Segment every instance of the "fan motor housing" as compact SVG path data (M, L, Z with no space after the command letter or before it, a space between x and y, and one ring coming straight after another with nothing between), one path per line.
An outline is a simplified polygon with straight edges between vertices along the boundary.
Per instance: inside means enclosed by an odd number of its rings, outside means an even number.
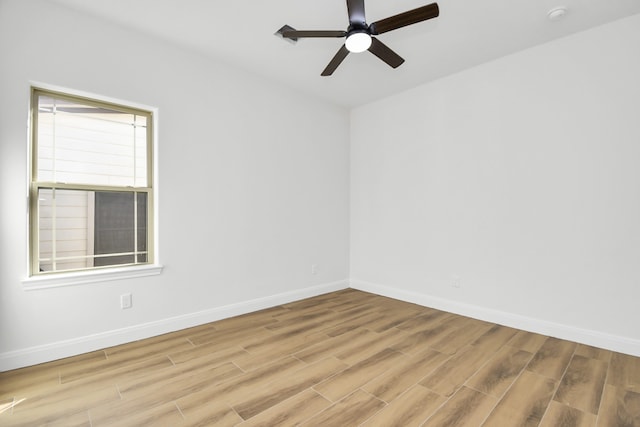
M350 24L347 30L347 37L348 37L353 34L358 33L365 33L371 35L370 29L368 24L365 23L360 24Z

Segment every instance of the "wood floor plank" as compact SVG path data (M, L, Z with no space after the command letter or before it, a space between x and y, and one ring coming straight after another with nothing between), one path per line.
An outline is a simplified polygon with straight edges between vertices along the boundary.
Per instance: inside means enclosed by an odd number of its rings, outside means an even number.
M384 349L378 353L348 368L331 378L314 387L315 390L332 401L335 402L359 388L380 375L389 369L395 364L400 363L406 356L396 351L389 349Z
M300 310L285 310L270 317L276 321L263 326L266 328L272 330L276 330L286 328L297 323L314 322L335 313L334 311L326 307L324 303L321 302L314 306L307 307L304 311Z
M160 381L154 378L148 378L140 384L135 382L124 384L121 388L124 400L107 405L101 405L89 411L93 420L110 420L115 413L125 417L134 415L141 410L149 411L159 405L176 401L181 409L188 413L194 414L200 408L207 407L213 401L224 401L220 396L231 397L234 393L243 395L263 379L276 377L278 372L287 372L292 366L299 367L302 363L292 358L278 362L262 370L241 375L233 375L238 368L230 364L213 367L209 372L200 370L190 370L188 375L177 375L180 370L176 369L176 376L166 376Z
M538 351L546 341L548 337L546 336L530 332L520 330L508 341L506 345L523 350L529 352L533 354L537 353Z
M152 393L135 398L130 397L128 398L101 402L92 406L89 410L89 415L91 420L94 425L106 425L135 417L138 414L153 414L161 406L165 406L173 402L166 399L158 401Z
M331 310L317 310L305 314L295 313L284 319L279 318L277 322L265 326L265 328L273 332L289 332L298 330L311 331L316 331L327 328L327 323L332 324L337 321L335 312Z
M347 298L342 298L340 299L335 299L325 306L326 308L334 311L337 313L343 313L349 317L352 318L363 313L372 311L373 310L377 310L375 306L363 300L358 302L357 299Z
M605 385L602 408L598 416L597 423L597 427L640 427L640 393L609 385Z
M298 330L281 333L275 333L271 332L270 335L264 337L250 344L243 344L242 347L247 351L254 356L260 356L268 354L282 354L287 351L296 352L304 348L315 344L327 338L326 334L318 333L308 333L304 327Z
M26 400L26 398L16 399L13 398L3 399L3 403L0 407L0 425L4 426L7 425L20 425L15 420L17 419L13 417L13 410L15 406L19 405ZM24 417L23 420L24 423Z
M177 404L178 407L185 418L184 422L184 426L193 427L207 427L211 426L222 427L230 427L240 424L243 420L231 407L224 403L213 401L201 406L190 407L186 409Z
M155 356L166 357L166 353L168 349L172 349L179 350L193 347L193 345L182 336L175 337L170 334L166 334L160 336L105 349L106 358L97 357L82 363L67 364L60 367L60 379L62 383L70 382L85 378L92 377L99 373L106 373L107 375L115 370L127 367L137 362L143 362L151 357Z
M255 369L270 363L274 360L292 354L294 354L307 348L329 339L327 335L319 333L315 333L311 335L292 333L288 332L281 335L277 334L268 342L258 344L244 348L252 354L250 356L239 359L234 359L234 363L242 369L247 371Z
M363 427L383 426L392 427L401 427L420 426L429 416L435 412L446 399L439 395L419 385L415 385L360 426Z
M12 412L12 409L14 405L15 399L14 397L7 397L5 398L1 398L0 401L0 415L5 412L10 413Z
M329 304L328 303L326 307L333 310L337 312L359 310L362 312L369 311L375 309L375 305L371 304L371 301L364 300L358 300L358 297L352 298L343 297L338 299L334 300Z
M571 342L549 337L534 356L527 368L530 371L556 380L560 380L566 369L571 359L576 347L576 343Z
M366 326L372 331L380 333L395 327L416 316L420 309L412 309L403 308L392 311L388 311L383 315L378 317L378 319L372 321Z
M493 325L491 328L471 343L474 346L479 347L485 350L489 350L496 351L515 336L518 330L500 325Z
M67 376L61 376L60 381L63 384L71 383L77 385L79 384L90 383L94 386L115 384L124 379L130 380L147 376L152 375L159 371L173 367L172 361L166 356L160 355L152 358L140 360L125 364L119 363L115 365L110 369L97 368L95 372L84 370L82 375L69 377Z
M140 381L124 382L119 385L119 390L123 397L127 399L153 395L158 402L174 401L189 394L196 393L211 386L213 384L231 378L239 377L243 372L230 362L225 364L204 369L198 369L187 372L181 371L174 376L167 378L163 376L163 380L156 380L157 376L147 376L144 381Z
M534 427L539 425L556 388L557 384L555 380L525 370L496 406L487 419L482 425L484 427L500 427L511 426Z
M480 370L467 381L466 385L478 391L495 397L500 398L516 379L525 367L533 355L523 350L519 350L512 347L504 346L497 351L487 364L483 366Z
M147 378L140 383L130 382L120 387L122 396L121 400L104 403L92 407L89 412L93 423L102 423L106 425L121 420L133 419L138 413L147 413L149 419L153 419L157 411L163 413L164 409L158 411L157 407L169 408L168 404L172 404L183 396L192 396L207 390L218 381L223 381L238 370L235 366L228 364L211 368L210 371L195 370L186 375L179 375L176 369L174 377L166 377L161 381L156 382L154 378ZM167 416L173 417L170 410Z
M446 397L450 396L455 393L457 389L461 387L467 379L475 373L493 354L469 345L461 350L421 381L420 384Z
M442 311L433 309L429 309L424 313L408 319L395 327L401 330L405 331L409 333L418 332L423 330L432 328L436 325L446 320L453 318L456 315Z
M456 315L451 317L447 322L452 325L462 329L463 328L473 328L486 327L489 329L496 325L489 322L465 316L460 315Z
M343 350L336 352L335 357L347 363L352 365L364 360L377 353L387 348L393 347L397 343L403 338L404 332L392 330L388 330L381 333L374 333L370 336L371 340L365 340L359 343L353 341L345 345Z
M250 357L250 353L238 346L232 346L208 343L175 353L169 353L168 357L170 361L177 365L197 359L202 358L206 359L208 364L223 364L231 360L240 360Z
M252 371L248 372L236 377L211 385L211 387L178 399L178 406L188 411L198 407L206 406L209 402L214 401L226 402L231 405L240 401L252 393L252 391L282 377L287 377L305 365L304 363L292 357L286 357Z
M58 418L52 417L48 418L43 424L35 424L32 420L27 417L11 417L4 419L0 416L0 424L4 427L30 427L38 425L44 425L48 427L91 427L91 422L89 418L88 411L83 411L71 414L69 413L60 413Z
M107 359L106 352L104 349L69 357L56 360L51 362L17 370L18 371L36 369L36 370L56 368L59 369L68 366L72 366L96 360L103 360Z
M413 332L407 335L397 344L392 347L395 350L410 354L415 354L431 347L433 343L438 342L444 337L455 332L458 328L450 323L449 321L444 321L435 325L435 326Z
M263 342L271 338L274 334L270 331L262 327L258 327L242 325L234 329L219 329L212 330L196 335L189 336L188 340L196 346L207 344L213 344L245 347L253 344L257 342Z
M324 330L324 333L331 337L335 337L343 334L347 332L355 330L361 328L366 328L369 323L376 320L379 315L375 310L370 311L345 321Z
M442 353L451 355L456 353L463 347L474 341L479 337L491 329L491 325L484 322L465 322L467 325L462 326L443 335L429 344L430 347Z
M342 355L347 356L361 348L366 348L378 338L380 335L365 328L359 328L351 330L339 335L329 337L329 339L319 344L322 346L318 349L318 344L295 353L297 358L299 355L301 359L307 361L317 359L318 356L312 355L315 347L320 355L324 357ZM334 345L338 343L341 345Z
M478 426L487 416L496 405L497 399L475 390L466 387L462 387L431 417L430 417L425 425L432 427L447 427L451 426L464 427L469 427Z
M380 399L388 403L411 388L429 374L446 361L450 356L427 348L426 351L411 357L404 363L395 366L388 371L364 386L363 390L367 391Z
M300 425L302 426L355 426L365 421L376 413L385 406L384 402L361 390L356 391Z
M274 426L283 427L287 427L299 425L303 421L310 418L325 409L329 407L332 403L311 389L308 389L264 411L250 419L239 425L242 427L270 427Z
M107 360L105 352L102 350L92 352L58 360L44 364L37 365L7 372L0 372L0 399L9 396L13 397L15 390L21 390L23 394L28 395L34 392L40 395L46 388L53 387L57 387L60 383L60 370L65 368L76 367L80 369L87 364L98 363L103 363Z
M34 385L45 384L51 381L59 385L60 369L66 367L73 367L93 362L104 362L107 358L103 350L92 352L37 365L6 372L0 372L0 397L3 397L8 390L23 389Z
M554 398L555 401L594 415L598 413L606 377L608 366L606 362L578 355L575 355L571 361L562 379L559 387Z
M578 355L588 357L588 358L600 360L607 363L611 360L612 352L608 350L590 346L582 344L578 344L576 348L575 354Z
M547 410L539 426L540 427L596 427L596 416L562 404L555 401L551 401Z
M98 419L91 418L91 427L143 427L147 426L151 427L160 426L172 426L183 425L184 419L179 410L174 403L165 403L152 408L138 411L132 414L123 415L117 412L113 412L110 417Z
M114 356L104 359L99 359L87 361L69 366L62 367L60 370L60 381L63 383L70 383L78 380L89 379L101 375L109 375L121 370L125 371L135 364L140 363L142 367L150 358L154 358L166 361L166 354L163 350L174 347L167 347L166 338L162 342L154 343L149 352L144 351L143 344L136 342L135 346L126 344L128 350L124 351L116 351ZM181 344L180 348L189 348L193 346L185 340L180 339Z
M24 368L18 370L0 373L0 399L13 398L18 390L24 395L30 395L34 393L42 393L44 390L57 387L60 383L59 368L34 369L28 368Z
M640 392L640 358L619 353L612 353L608 375L607 383L611 385L632 391Z
M13 407L13 412L11 416L11 423L30 425L44 425L48 423L57 422L67 417L90 409L106 402L113 402L120 401L120 395L115 386L95 389L89 384L80 386L72 385L61 385L55 392L26 398L22 403Z
M290 398L303 391L312 387L343 370L349 366L335 358L329 358L302 368L294 373L288 378L283 378L277 381L272 382L256 390L252 391L251 395L234 405L233 408L245 421L268 409Z
M192 348L193 344L185 337L180 335L167 334L145 340L141 340L126 344L105 349L106 354L108 359L112 361L119 360L123 360L130 361L143 359L153 355L165 355L168 353L182 350Z
M358 329L333 337L310 346L293 354L295 357L307 363L311 363L335 355L336 352L340 351L349 345L354 345L354 343L361 342L368 336L373 338L375 333L365 329Z
M357 321L363 317L376 313L377 311L374 307L368 306L364 306L362 307L357 307L353 309L338 311L333 311L333 315L330 321L328 321L323 325L324 327L321 331L326 334L331 336L340 335L338 334L329 334L328 331L334 331L335 327L343 326L352 322Z
M100 360L94 360L78 364L62 370L59 374L60 381L66 383L72 382L81 379L102 373L107 373L112 370L124 367L131 363L130 361L115 360L111 361L107 359Z
M71 415L70 416L66 415L57 420L48 422L46 427L93 427L87 411L82 411L82 412Z
M212 327L219 331L233 330L238 331L249 329L253 329L266 326L277 321L276 317L279 315L288 313L292 311L282 306L276 306L269 308L249 313L216 321L210 324Z

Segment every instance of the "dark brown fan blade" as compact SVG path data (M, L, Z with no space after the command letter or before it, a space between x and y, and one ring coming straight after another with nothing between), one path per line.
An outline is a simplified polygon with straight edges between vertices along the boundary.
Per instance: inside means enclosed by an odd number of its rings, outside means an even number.
M361 25L366 23L365 13L364 0L347 0L347 6L350 25L351 24Z
M334 38L345 37L347 33L344 31L313 31L315 30L308 31L304 31L293 30L289 31L282 32L283 37L292 39L301 38Z
M371 45L368 50L379 58L393 68L396 68L401 65L405 60L401 57L383 43L373 36Z
M405 12L373 23L370 26L371 34L375 35L380 34L406 26L434 18L439 16L439 8L436 2L428 5Z
M320 75L323 76L328 76L332 75L337 68L348 55L349 52L344 44L330 62Z

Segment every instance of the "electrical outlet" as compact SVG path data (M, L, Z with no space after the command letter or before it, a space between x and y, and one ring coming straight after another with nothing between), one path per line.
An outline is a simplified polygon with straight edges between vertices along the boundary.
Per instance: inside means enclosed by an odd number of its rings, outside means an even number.
M461 279L459 275L455 274L453 276L452 274L451 286L455 288L460 288L461 286Z
M120 297L121 309L130 309L132 306L132 295L133 294L130 293L126 294L122 294Z
M314 275L317 273L317 264L312 264L311 267L311 274Z

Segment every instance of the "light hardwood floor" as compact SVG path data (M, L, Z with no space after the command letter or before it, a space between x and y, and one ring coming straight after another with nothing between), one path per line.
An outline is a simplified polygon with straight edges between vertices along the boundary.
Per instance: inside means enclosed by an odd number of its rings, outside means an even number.
M45 364L0 374L0 425L100 426L285 426L292 425L317 426L559 426L640 427L640 358L634 357L501 326L349 289L185 330Z

